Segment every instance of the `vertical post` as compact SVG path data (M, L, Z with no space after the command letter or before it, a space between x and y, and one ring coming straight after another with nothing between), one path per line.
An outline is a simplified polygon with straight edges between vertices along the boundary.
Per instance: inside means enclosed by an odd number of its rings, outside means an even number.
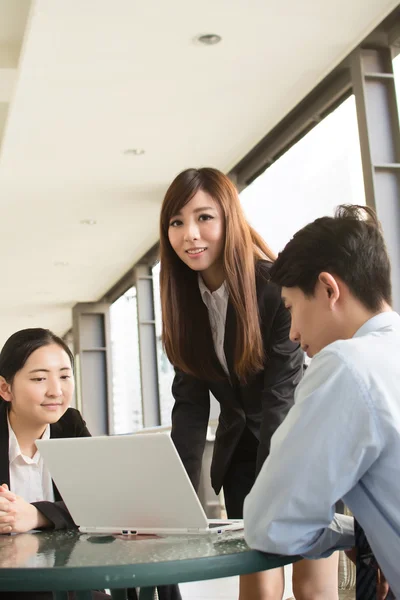
M77 408L81 411L90 431L94 435L114 434L112 403L112 380L109 303L79 303L73 307L73 332L76 369L77 391L76 389Z
M76 591L76 600L92 600L92 592L90 591Z
M139 263L135 268L135 279L136 283L139 341L140 368L141 378L143 421L144 427L157 426L161 424L158 371L155 314L153 287L153 280L151 266L145 263Z
M72 330L71 328L62 338L67 345L71 351L73 355L75 355L74 348L74 342ZM70 405L73 408L77 408L76 396L77 392L77 386ZM76 370L76 365L75 367L75 372Z
M127 595L127 590L125 589L113 589L115 590L110 590L112 600L127 600L128 596Z
M144 587L140 589L139 600L154 600L158 597L157 593L156 588L152 587Z
M367 205L375 209L382 224L386 242L392 265L393 303L396 310L400 311L400 244L399 240L400 222L400 139L399 119L392 58L391 47L370 48L361 48L354 52L351 62L352 80L356 103L366 200Z

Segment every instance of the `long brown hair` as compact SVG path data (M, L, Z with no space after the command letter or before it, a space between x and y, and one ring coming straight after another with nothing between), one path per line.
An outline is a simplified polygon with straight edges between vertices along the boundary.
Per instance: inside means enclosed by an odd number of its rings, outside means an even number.
M174 179L167 191L161 208L160 225L160 287L163 324L162 339L167 357L174 366L203 380L220 379L221 373L215 368L215 360L210 350L213 346L206 308L200 294L197 281L198 273L183 263L171 246L168 235L170 219L188 203L199 190L206 192L220 205L225 219L225 237L223 265L229 296L235 312L237 329L234 363L236 376L243 381L263 368L265 356L260 328L256 289L255 265L258 260L274 260L274 254L258 233L247 223L241 206L236 188L227 176L214 168L186 169Z

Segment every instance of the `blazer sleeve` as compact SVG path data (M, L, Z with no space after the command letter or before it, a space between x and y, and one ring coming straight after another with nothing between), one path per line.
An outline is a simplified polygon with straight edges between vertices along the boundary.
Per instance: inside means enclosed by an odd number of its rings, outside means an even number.
M209 389L206 383L177 369L172 386L172 392L175 402L172 412L172 429L171 436L177 450L194 488L197 490L199 485L201 468L210 410L210 400Z
M53 502L47 501L32 502L39 512L41 512L50 522L50 527L45 528L54 530L76 528L77 526L73 520L64 502L60 501Z
M303 369L304 355L299 345L292 342L289 337L291 322L290 314L280 297L279 289L279 304L276 311L269 336L269 342L266 347L267 362L264 377L264 382L261 399L262 407L260 434L260 442L257 457L256 474L258 474L269 453L272 436L281 424L294 403L294 396L295 390L302 377Z
M54 502L42 501L32 503L51 523L50 528L55 530L62 529L76 528L77 526L73 520L63 500ZM78 410L74 409L69 409L69 413L65 420L65 425L62 430L62 434L58 437L90 437L91 435L87 428L86 424Z

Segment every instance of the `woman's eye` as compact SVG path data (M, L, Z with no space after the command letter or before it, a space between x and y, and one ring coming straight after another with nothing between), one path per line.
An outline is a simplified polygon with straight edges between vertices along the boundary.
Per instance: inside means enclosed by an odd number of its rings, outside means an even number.
M175 221L171 221L169 226L172 227L176 227L182 224L182 221L178 220L173 220Z
M71 375L64 375L62 376L61 377L62 380L67 380L71 379Z
M37 377L39 378L32 378L32 381L41 382L45 380L45 378L41 377Z
M199 220L204 221L210 220L214 218L212 215L202 214L201 216L200 214Z

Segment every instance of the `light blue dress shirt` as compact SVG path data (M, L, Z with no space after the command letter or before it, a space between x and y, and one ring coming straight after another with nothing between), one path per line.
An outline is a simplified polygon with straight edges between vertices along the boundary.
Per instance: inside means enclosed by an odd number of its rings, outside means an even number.
M334 548L353 546L353 518L335 514L335 504L340 498L349 507L364 530L374 553L396 597L400 600L400 316L394 312L384 312L368 320L350 340L339 340L327 346L314 357L295 394L295 404L272 438L270 453L244 505L245 539L251 547L267 552L316 558L329 555Z

